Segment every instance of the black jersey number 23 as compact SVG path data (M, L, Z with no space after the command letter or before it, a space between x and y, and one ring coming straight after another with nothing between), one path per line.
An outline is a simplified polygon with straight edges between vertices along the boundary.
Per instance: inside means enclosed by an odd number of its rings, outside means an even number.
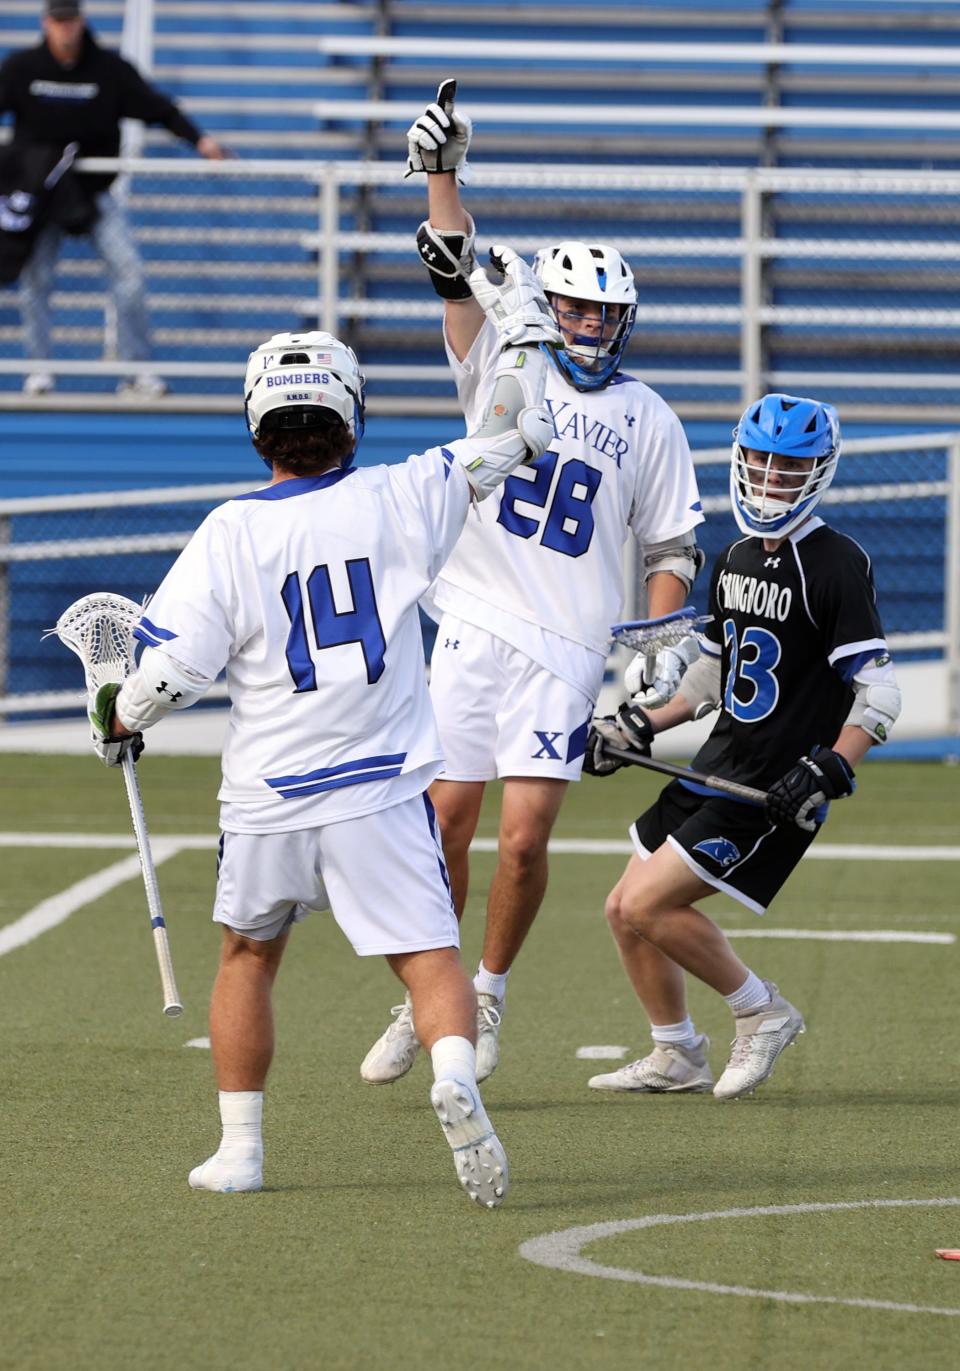
M777 706L780 690L775 671L782 654L780 640L769 629L755 625L745 627L738 641L736 625L732 619L726 619L723 624L724 642L728 649L730 662L724 694L724 707L736 720L746 723L755 723L769 716Z

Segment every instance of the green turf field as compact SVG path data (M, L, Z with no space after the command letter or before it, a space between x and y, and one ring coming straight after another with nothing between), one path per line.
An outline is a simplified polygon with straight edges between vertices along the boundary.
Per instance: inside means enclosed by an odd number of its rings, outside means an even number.
M89 899L60 924L1 956L3 1167L0 1366L18 1371L293 1368L624 1368L801 1371L855 1364L879 1371L960 1365L960 1264L936 1260L934 1248L960 1246L960 1033L956 1028L957 944L743 939L737 951L805 1011L808 1031L753 1100L724 1104L707 1097L603 1097L585 1089L586 1077L609 1066L575 1056L582 1045L646 1046L644 1024L620 970L601 910L625 857L566 852L554 856L547 902L512 978L501 1065L483 1093L511 1161L513 1191L500 1212L480 1211L463 1196L429 1102L427 1062L391 1088L363 1085L357 1066L398 996L384 963L356 959L328 916L316 915L295 932L277 988L278 1048L265 1116L267 1190L251 1197L192 1193L185 1177L219 1137L209 1051L185 1044L206 1034L205 1007L219 947L209 916L215 873L214 842L205 850L181 850L158 866L185 1016L165 1021L141 885L135 874ZM94 846L96 835L130 835L121 778L90 759L4 757L0 766L0 940L30 911L132 856L129 846ZM719 897L707 906L724 928L956 933L959 863L937 860L806 860L764 921ZM960 846L958 771L943 766L868 763L855 798L837 805L819 844ZM214 761L147 757L139 769L154 836L216 833ZM556 837L617 840L659 782L634 770L572 788ZM690 1000L719 1072L732 1028L723 1002L697 986ZM478 853L463 942L472 969L493 856ZM565 1230L648 1219L578 1243ZM6 835L49 833L49 845L25 845ZM57 835L89 835L82 845L57 846ZM765 1297L716 1292L708 1286L769 1292ZM492 806L480 832L494 836Z

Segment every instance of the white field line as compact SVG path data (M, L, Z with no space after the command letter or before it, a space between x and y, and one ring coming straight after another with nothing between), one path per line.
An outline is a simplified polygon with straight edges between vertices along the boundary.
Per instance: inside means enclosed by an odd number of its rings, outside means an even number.
M947 933L923 932L908 932L892 930L833 930L793 929L769 927L752 929L748 928L723 930L728 938L770 938L775 939L875 943L953 944L957 941L955 935Z
M134 878L139 872L139 858L125 858L43 902L0 931L0 957L65 921L73 913L116 886ZM768 928L728 930L728 936L847 942L953 944L956 940L953 934L888 930L801 930ZM136 842L133 834L24 833L0 832L0 847L113 850L135 848ZM888 848L833 845L806 854L852 860L903 859L923 854L923 860L960 860L960 848ZM218 840L215 835L167 835L151 840L155 864L183 850L214 851ZM588 855L632 852L632 843L600 840L553 840L549 846L552 853ZM496 851L496 840L474 840L473 849L480 851Z
M139 856L129 856L80 881L41 903L12 923L0 929L0 956L27 944L39 936L62 923L72 914L114 888L141 875ZM179 849L179 845L171 840L160 838L151 843L155 865L173 856Z
M648 1215L641 1218L606 1222L554 1232L523 1242L518 1249L520 1256L539 1266L604 1279L629 1282L666 1289L765 1299L797 1305L824 1304L874 1310L960 1317L960 1308L930 1306L866 1298L848 1298L716 1284L677 1277L649 1275L639 1270L606 1266L582 1256L581 1249L588 1244L626 1232L670 1225L800 1214L817 1214L851 1210L955 1207L960 1205L960 1197L921 1200L880 1199L845 1202L767 1206L698 1213Z
M869 845L820 843L807 850L804 859L870 861L960 861L960 846ZM136 846L132 833L111 834L0 832L0 847L103 848L124 850ZM549 853L556 855L630 855L635 851L630 840L551 839ZM216 848L220 835L175 834L164 836L164 840L186 850L211 850ZM471 843L474 851L488 853L497 851L497 839L479 837Z

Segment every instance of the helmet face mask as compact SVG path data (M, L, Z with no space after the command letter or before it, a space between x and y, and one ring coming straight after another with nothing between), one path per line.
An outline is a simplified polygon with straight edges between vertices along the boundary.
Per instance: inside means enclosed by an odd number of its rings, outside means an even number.
M747 407L735 430L731 462L730 491L734 515L739 528L746 534L773 539L784 538L808 518L834 477L841 447L839 420L834 407L814 400L773 393Z
M616 373L634 324L637 296L632 271L618 251L608 245L568 241L541 250L535 255L534 268L564 336L566 348L554 358L567 380L579 390L588 391L604 387ZM583 314L575 306L593 302L600 307L598 313ZM592 323L596 319L600 323L597 332L588 327L576 332L577 322Z
M345 468L351 464L364 429L364 380L354 351L326 331L276 334L249 355L244 386L246 422L252 438L272 429L305 429L326 426L334 419L343 424L353 436L353 450L340 464Z

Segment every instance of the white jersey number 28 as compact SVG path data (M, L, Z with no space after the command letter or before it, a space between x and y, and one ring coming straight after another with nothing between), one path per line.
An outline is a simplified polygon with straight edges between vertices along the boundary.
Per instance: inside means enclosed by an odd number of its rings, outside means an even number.
M539 533L541 545L566 556L580 557L589 549L595 527L592 506L602 479L602 474L579 459L570 459L561 466L551 501L550 496L559 457L559 453L547 451L528 468L535 473L533 481L514 473L505 482L497 522L509 532L526 540ZM518 502L545 509L550 501L544 521L517 512Z

